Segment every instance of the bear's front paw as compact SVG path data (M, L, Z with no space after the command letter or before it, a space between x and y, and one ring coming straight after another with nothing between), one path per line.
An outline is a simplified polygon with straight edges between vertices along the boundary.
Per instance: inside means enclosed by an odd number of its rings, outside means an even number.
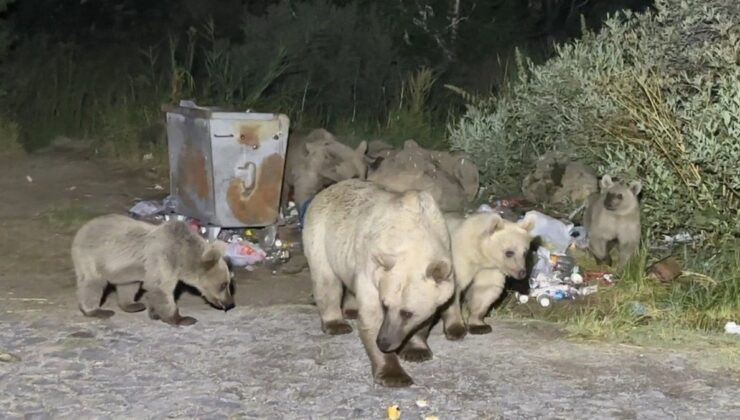
M322 331L329 335L340 335L347 334L352 332L352 328L350 324L345 321L341 320L342 321L336 320L338 321L331 321L327 322L322 325Z
M466 327L462 324L453 324L446 328L444 332L447 339L451 341L457 341L461 340L466 336L467 332Z
M481 324L483 325L469 325L468 327L469 334L478 335L488 334L492 332L492 328L491 326L486 324Z
M415 348L405 348L398 354L402 359L409 362L417 363L427 361L433 359L433 354L431 350L427 348Z
M404 371L400 368L381 368L379 372L375 376L375 383L385 387L391 387L395 388L402 387L407 387L413 384L412 378Z

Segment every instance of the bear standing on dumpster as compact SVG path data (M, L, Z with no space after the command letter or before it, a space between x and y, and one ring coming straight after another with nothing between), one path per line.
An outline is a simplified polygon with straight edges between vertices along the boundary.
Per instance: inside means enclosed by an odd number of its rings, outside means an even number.
M351 333L352 328L342 315L343 286L356 297L357 302L359 334L371 363L375 383L390 387L410 386L413 381L400 365L397 353L406 360L419 361L430 359L432 355L426 341L430 327L430 319L444 303L450 300L454 292L449 234L442 214L431 195L425 192L411 191L400 193L390 192L370 181L348 180L336 184L317 194L308 208L303 233L303 244L310 270L314 295L320 314L322 330L331 335Z
M77 278L77 289L79 308L83 314L90 317L107 318L114 315L113 311L100 308L103 294L108 284L115 285L119 307L126 312L138 312L148 308L150 318L161 320L172 325L192 325L197 319L188 316L182 317L175 302L174 292L179 280L197 289L209 304L225 311L234 307L232 276L224 256L226 244L220 241L210 243L189 229L186 223L179 221L169 221L157 226L120 215L107 215L93 219L81 227L73 239L71 254ZM145 290L144 303L137 302L135 298L141 287Z

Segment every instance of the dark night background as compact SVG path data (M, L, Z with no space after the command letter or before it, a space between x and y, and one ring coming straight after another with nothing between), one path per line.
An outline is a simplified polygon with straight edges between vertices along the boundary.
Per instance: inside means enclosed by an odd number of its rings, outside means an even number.
M418 138L443 136L445 120L462 109L462 101L442 86L450 84L474 93L496 93L516 74L515 47L538 63L550 57L556 44L580 35L582 15L588 28L597 29L607 14L625 8L640 10L650 6L649 0L417 0L413 1L323 0L319 1L219 0L206 2L194 0L14 0L2 16L11 41L2 63L2 113L20 125L22 144L29 150L46 145L56 135L94 139L102 144L112 143L113 154L137 153L162 140L156 130L161 103L187 97L205 103L289 113L296 126L324 126L339 130L351 126L352 133L388 132L388 137L416 134ZM394 114L394 109L402 109L414 74L422 67L433 69L436 79L425 102L422 121L413 121L414 116Z

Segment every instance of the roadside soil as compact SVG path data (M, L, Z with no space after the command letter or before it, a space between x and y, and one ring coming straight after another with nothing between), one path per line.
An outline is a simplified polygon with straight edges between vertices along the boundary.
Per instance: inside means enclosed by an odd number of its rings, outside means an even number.
M27 158L0 161L0 313L0 418L196 418L323 419L328 418L385 419L388 405L399 404L403 419L421 419L435 414L439 419L584 418L646 419L679 418L740 418L740 377L725 365L707 363L716 353L681 349L663 349L572 341L555 325L531 321L492 319L493 334L467 337L461 342L447 342L437 326L429 339L435 359L422 364L404 363L416 384L408 389L383 389L372 384L368 360L356 334L334 337L323 336L312 300L308 269L292 274L259 268L251 272L240 268L237 273L237 307L226 314L209 308L196 296L184 295L180 300L181 313L199 318L195 326L177 328L149 320L145 313L121 314L110 297L106 306L118 312L106 321L85 319L77 309L69 248L74 230L86 218L103 213L125 213L137 198L164 198L169 185L166 176L141 165L132 166L43 153ZM289 272L302 265L298 254Z

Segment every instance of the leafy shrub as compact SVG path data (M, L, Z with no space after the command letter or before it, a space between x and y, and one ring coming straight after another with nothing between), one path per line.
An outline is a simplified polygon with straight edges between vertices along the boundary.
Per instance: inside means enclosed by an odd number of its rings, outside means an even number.
M740 71L740 10L735 0L688 0L680 2L661 0L656 2L656 13L634 15L628 12L610 18L599 34L587 33L581 40L559 47L555 57L540 67L521 59L519 78L505 97L472 101L464 117L449 126L452 147L478 156L483 182L503 191L519 186L523 175L543 152L556 149L572 154L595 166L599 172L643 180L643 226L660 234L686 229L736 237L740 232Z

